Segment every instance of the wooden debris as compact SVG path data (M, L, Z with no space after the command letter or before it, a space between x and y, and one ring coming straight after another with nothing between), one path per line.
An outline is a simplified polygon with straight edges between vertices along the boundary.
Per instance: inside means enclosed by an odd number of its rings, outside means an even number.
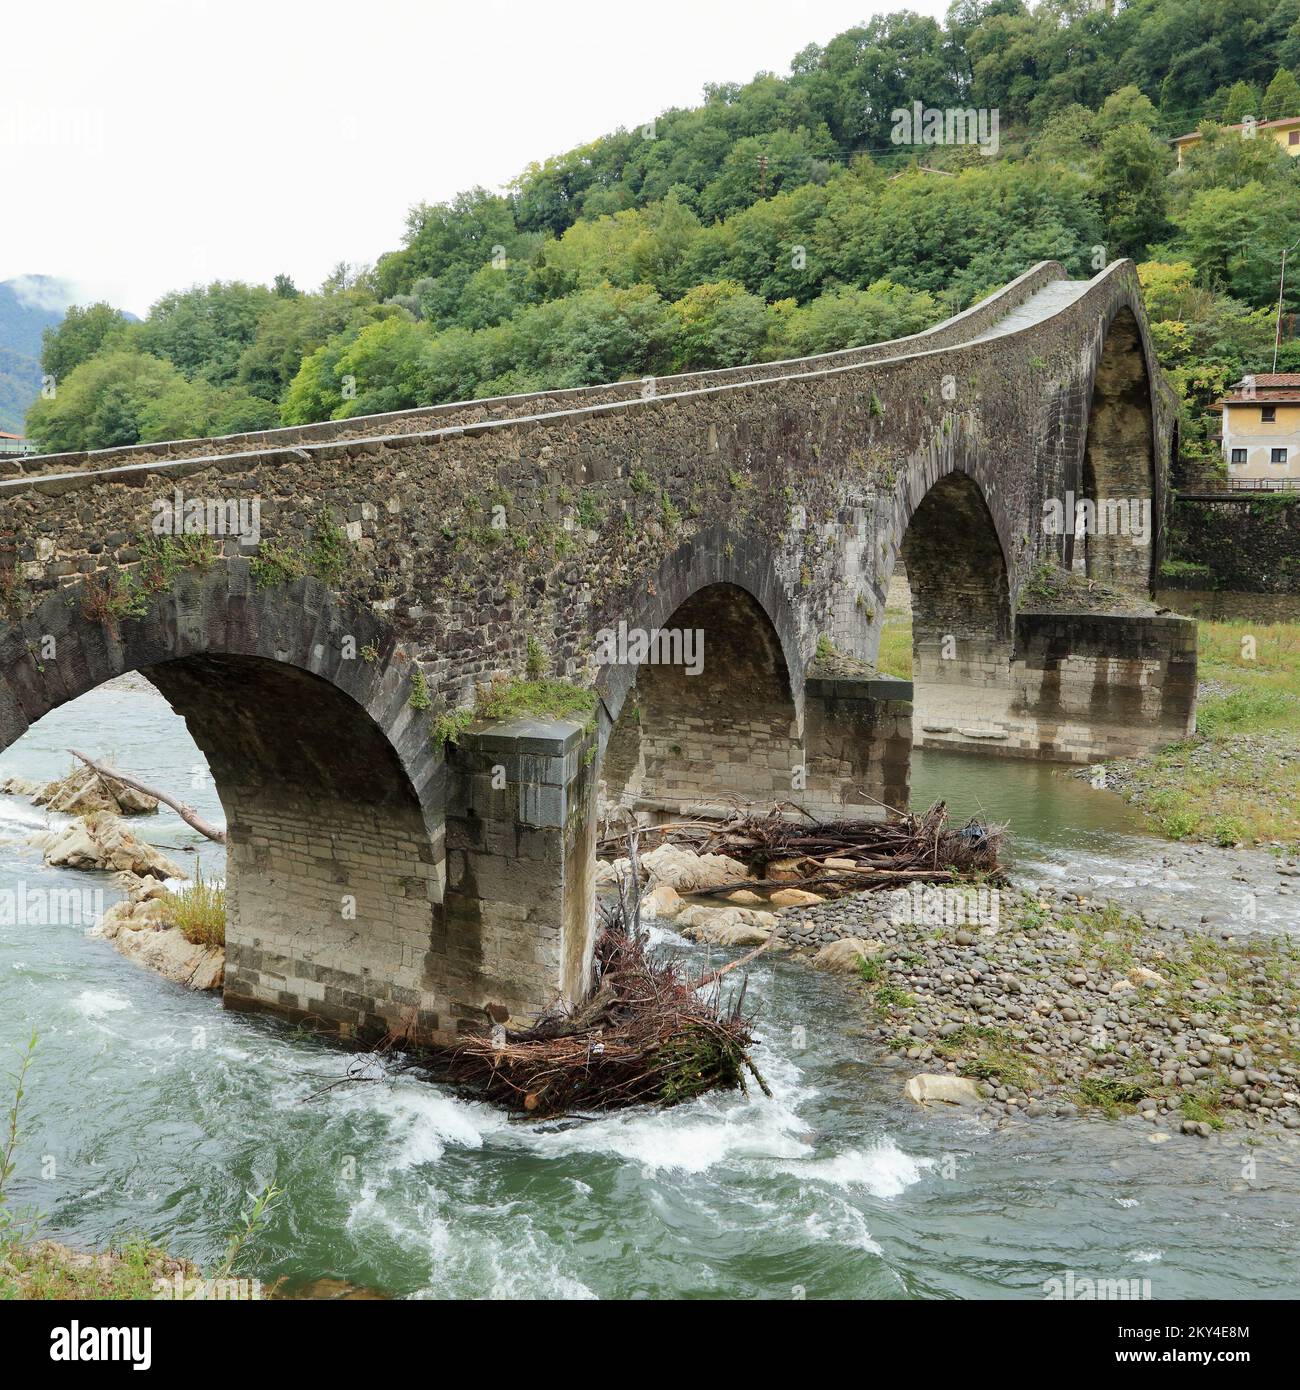
M802 809L784 802L765 815L737 813L728 819L681 821L658 827L642 827L638 834L661 836L665 841L705 854L723 854L742 863L775 887L809 889L831 896L903 886L914 881L941 883L977 873L1001 881L999 858L1003 828L972 820L958 828L949 828L945 803L939 800L921 815L907 814L886 822L839 821L818 822L803 812L804 820L794 819L785 812ZM599 847L605 852L618 852L628 836L625 832L604 837ZM714 891L720 893L757 886L752 880L720 885Z

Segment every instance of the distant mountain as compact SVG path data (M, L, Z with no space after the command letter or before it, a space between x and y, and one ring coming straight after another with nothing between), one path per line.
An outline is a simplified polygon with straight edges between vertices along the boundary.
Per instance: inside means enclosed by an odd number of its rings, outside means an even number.
M58 324L77 295L71 282L45 276L31 275L0 282L0 430L22 434L25 412L39 394L41 375L39 363L44 328Z

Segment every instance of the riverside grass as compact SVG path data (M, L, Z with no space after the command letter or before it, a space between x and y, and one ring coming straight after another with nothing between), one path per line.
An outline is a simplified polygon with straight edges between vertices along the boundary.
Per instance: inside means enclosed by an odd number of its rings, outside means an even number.
M1196 736L1139 758L1120 760L1107 766L1107 781L1140 810L1153 829L1173 839L1213 843L1222 846L1270 846L1282 851L1300 849L1300 622L1268 623L1237 620L1198 623L1198 649L1200 685Z
M188 891L181 893L168 892L163 899L167 922L179 929L191 944L206 946L225 946L226 914L225 890L223 885L204 880L200 869Z

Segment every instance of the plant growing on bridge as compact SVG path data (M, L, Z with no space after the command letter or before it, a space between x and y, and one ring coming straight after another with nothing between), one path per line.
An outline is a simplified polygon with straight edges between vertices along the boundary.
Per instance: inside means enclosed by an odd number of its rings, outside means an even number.
M529 634L526 641L525 671L530 680L536 680L543 676L549 664L549 657L544 646L533 634Z
M90 621L100 623L116 637L121 621L126 618L143 618L149 609L146 593L125 573L119 570L107 571L102 579L99 574L88 575L82 585L82 614Z
M328 508L319 513L310 543L305 547L295 543L281 544L262 542L251 565L252 574L259 588L284 584L311 574L330 587L336 589L341 586L352 558L351 549L345 533L336 523Z
M413 710L422 711L431 708L431 698L426 679L422 669L416 664L412 677L411 689L408 699L408 704Z

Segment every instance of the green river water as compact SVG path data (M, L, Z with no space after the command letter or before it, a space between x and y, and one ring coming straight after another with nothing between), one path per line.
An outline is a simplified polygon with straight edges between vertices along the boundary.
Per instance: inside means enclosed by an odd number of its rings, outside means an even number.
M330 1276L392 1296L897 1298L1044 1297L1043 1282L1072 1269L1076 1276L1150 1279L1154 1297L1295 1297L1300 1291L1300 1168L1295 1147L1274 1143L1249 1152L1228 1140L1151 1142L1151 1125L1085 1119L1028 1123L996 1131L976 1119L924 1113L902 1099L899 1064L875 1059L862 1039L868 1024L848 987L792 962L759 964L749 990L758 1010L759 1060L774 1097L711 1096L669 1111L542 1124L522 1123L408 1076L385 1075L319 1093L346 1071L347 1054L275 1023L232 1013L135 965L77 925L14 925L0 925L0 1054L8 1064L37 1029L13 1200L45 1212L45 1233L88 1247L139 1233L206 1264L217 1258L252 1193L273 1179L285 1193L250 1253L256 1274L293 1290ZM918 752L914 766L914 803L945 795L954 813L1010 822L1017 876L1088 882L1167 915L1234 914L1242 892L1240 860L1218 850L1184 851L1144 836L1119 799L1037 765ZM48 716L0 759L0 773L47 778L67 770L66 747L90 745L141 776L177 790L216 820L222 811L182 722L155 694L104 688ZM102 890L107 877L49 869L23 839L48 818L21 798L0 797L0 893L60 886ZM149 838L201 851L207 872L221 873L220 857L172 816L150 818ZM1294 924L1287 900L1261 893L1258 930L1286 930Z

